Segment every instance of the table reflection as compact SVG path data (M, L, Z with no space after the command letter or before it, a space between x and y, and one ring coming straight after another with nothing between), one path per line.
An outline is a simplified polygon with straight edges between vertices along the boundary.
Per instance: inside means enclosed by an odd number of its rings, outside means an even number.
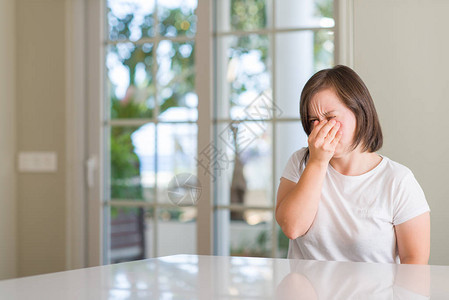
M133 269L131 264L125 265L123 270L116 270L114 278L111 278L111 291L116 299L123 299L129 297L125 292L127 286L130 291L148 291L145 295L149 295L153 298L170 298L182 295L186 298L195 299L224 299L228 298L239 299L251 297L269 299L390 299L429 299L430 291L430 266L340 262L331 262L300 260L272 259L233 257L189 256L179 255L150 260L145 263L135 264L137 269Z
M318 261L261 258L184 255L171 256L43 275L4 281L0 281L0 299L7 299L126 299L283 299L449 299L449 266L428 266Z
M386 264L311 261L305 260L271 260L252 258L224 257L199 257L199 260L187 262L180 257L165 258L160 261L165 266L157 268L164 272L159 274L158 290L165 293L171 291L178 295L182 290L194 298L209 295L216 299L254 297L284 299L351 299L355 298L366 299L429 299L430 291L430 266L418 266ZM163 278L172 278L168 282Z
M430 266L420 266L385 264L313 261L301 260L290 260L290 272L281 281L276 290L276 299L393 299L430 299Z

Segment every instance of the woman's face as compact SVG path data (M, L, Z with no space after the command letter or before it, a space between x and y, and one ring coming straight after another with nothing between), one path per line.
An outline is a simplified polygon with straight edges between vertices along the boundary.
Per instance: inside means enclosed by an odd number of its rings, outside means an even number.
M344 105L335 92L331 89L325 89L320 91L313 96L309 105L309 112L308 121L313 131L313 121L316 120L320 121L324 119L330 120L333 119L341 123L340 130L343 134L339 144L336 149L334 157L337 157L344 153L349 152L354 139L354 135L356 127L356 118L352 111Z

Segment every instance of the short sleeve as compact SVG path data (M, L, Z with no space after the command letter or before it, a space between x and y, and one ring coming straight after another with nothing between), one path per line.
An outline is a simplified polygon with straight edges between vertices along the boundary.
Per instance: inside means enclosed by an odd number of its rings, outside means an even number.
M431 211L425 197L425 195L422 189L412 173L410 171L403 179L398 188L398 192L394 202L393 225L398 225L407 221L426 212Z
M306 148L303 148L299 150L292 154L287 163L281 176L295 183L299 181L300 176L302 172L301 171L300 164L305 152Z

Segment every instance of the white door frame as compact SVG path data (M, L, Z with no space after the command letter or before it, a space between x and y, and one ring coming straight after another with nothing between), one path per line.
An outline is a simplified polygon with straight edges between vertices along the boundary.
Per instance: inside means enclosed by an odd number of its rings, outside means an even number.
M102 199L102 164L101 141L103 137L101 130L103 95L103 47L102 4L102 0L66 0L66 99L66 147L67 151L66 196L66 270L102 265L102 232L103 228ZM87 164L90 157L91 167L88 171ZM87 181L90 174L90 186Z

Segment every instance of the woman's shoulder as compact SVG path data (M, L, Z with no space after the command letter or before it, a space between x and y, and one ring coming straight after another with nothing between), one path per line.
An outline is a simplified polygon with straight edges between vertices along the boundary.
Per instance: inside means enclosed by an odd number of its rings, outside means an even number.
M301 161L301 160L306 154L308 149L307 147L303 147L296 151L291 155L292 158L296 158L294 159L297 160Z
M291 164L292 162L295 166L299 166L301 162L306 154L308 149L307 147L303 147L293 153L290 158Z
M414 176L412 170L403 164L393 160L383 155L382 154L383 160L385 160L384 167L384 173L388 174L397 179L402 179L410 176Z
M303 167L302 168L301 162L307 152L307 148L305 147L294 152L290 157L286 165L282 174L281 178L283 177L293 182L297 182L298 181L300 176L301 176Z

